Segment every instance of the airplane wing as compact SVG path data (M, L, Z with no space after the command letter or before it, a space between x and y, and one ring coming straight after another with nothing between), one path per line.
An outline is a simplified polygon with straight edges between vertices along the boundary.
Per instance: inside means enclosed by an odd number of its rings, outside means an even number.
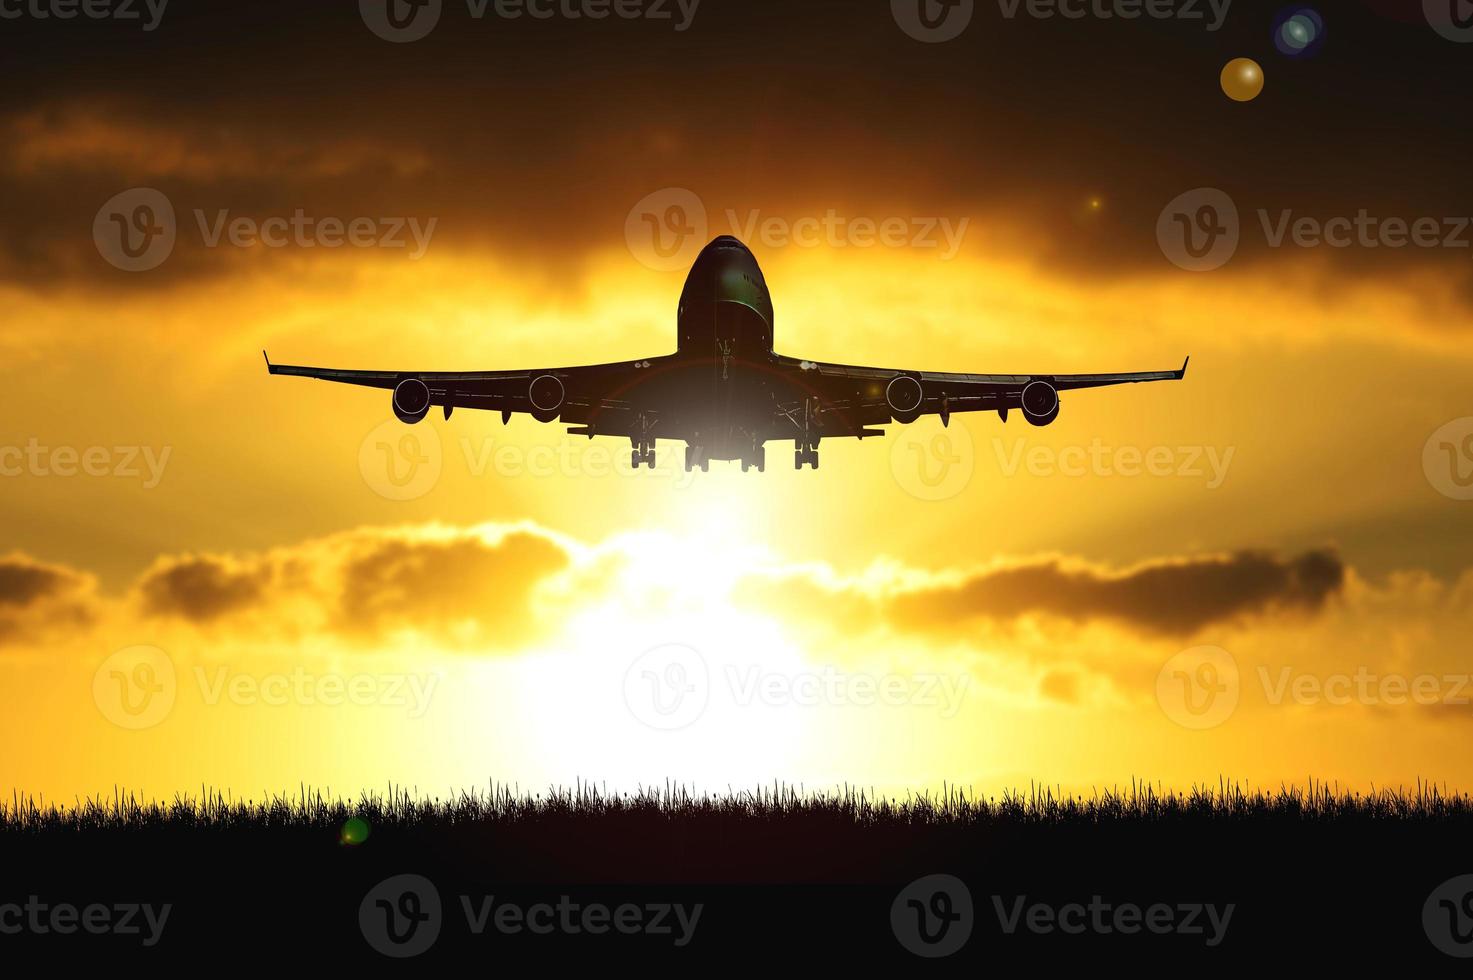
M1126 373L1007 375L928 372L822 363L784 358L785 365L799 375L799 389L817 399L819 410L827 417L822 426L824 434L879 435L865 427L912 421L923 415L936 414L948 423L952 413L996 410L1005 421L1010 411L1019 410L1034 424L1047 425L1057 416L1061 391L1150 382L1180 380L1185 377L1190 358L1177 370ZM779 404L778 415L793 420L804 411L802 404Z
M557 417L567 423L598 426L598 434L629 434L636 424L631 405L621 397L643 372L657 369L666 358L588 366L487 372L364 371L275 364L263 352L270 374L299 377L393 391L393 412L406 422L421 420L433 406L442 408L447 419L455 408L499 411L507 421L513 413L525 413L544 421Z

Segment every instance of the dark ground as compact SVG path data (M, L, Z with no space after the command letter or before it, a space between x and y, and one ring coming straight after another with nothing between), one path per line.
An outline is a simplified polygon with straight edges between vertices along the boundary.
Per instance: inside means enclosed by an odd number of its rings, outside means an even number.
M588 792L529 800L491 794L435 806L367 800L348 806L297 802L252 810L194 803L171 811L112 806L62 815L11 809L0 833L0 907L0 948L28 948L52 963L99 957L111 963L177 962L279 965L386 963L376 946L402 953L424 943L415 965L483 957L487 968L585 958L601 963L728 963L739 969L825 964L925 965L909 948L933 953L966 939L943 963L983 969L1016 962L1194 966L1211 963L1332 966L1391 956L1407 966L1457 967L1433 940L1473 955L1473 885L1457 883L1434 899L1430 931L1422 917L1435 888L1473 869L1473 802L1426 794L1372 799L1314 795L1106 798L1068 804L1045 798L876 807L853 798L600 798ZM135 913L136 934L86 934L86 906L105 906L113 923L134 903L172 907L152 946L147 918ZM1083 932L1029 930L1027 913L1011 934L1003 926L1020 901L1050 906ZM933 873L960 878L973 906L970 933L963 909L969 899L952 883L926 883L896 899L912 881ZM370 828L366 841L343 843L343 824L356 812ZM53 914L68 904L78 907L76 932L59 934ZM702 909L692 928L661 906L684 905L688 923L698 902ZM493 912L479 935L471 923L490 897ZM1119 931L1152 918L1165 933ZM935 945L917 937L920 908ZM402 944L388 940L389 907ZM33 894L47 909L35 915L25 907ZM961 915L943 932L938 914ZM407 873L425 881L380 883ZM620 914L631 935L609 927ZM411 931L408 913L426 917Z

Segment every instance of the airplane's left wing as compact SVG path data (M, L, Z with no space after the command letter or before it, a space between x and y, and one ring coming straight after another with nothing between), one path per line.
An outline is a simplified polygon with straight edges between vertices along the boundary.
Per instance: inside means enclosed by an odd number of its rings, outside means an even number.
M433 407L442 407L447 418L455 408L498 411L508 420L513 413L524 413L545 421L557 418L569 423L585 425L597 419L600 428L609 427L611 433L624 434L631 421L621 417L630 414L630 405L620 397L643 371L652 370L663 358L599 365L511 371L475 372L368 371L274 364L266 357L269 374L299 377L393 391L393 411L404 422L420 422Z
M1045 426L1058 416L1060 391L1149 382L1181 380L1185 377L1190 359L1178 370L1118 373L1035 375L999 375L929 372L832 364L783 358L784 366L797 373L799 390L809 392L825 417L824 434L867 435L879 434L865 429L895 421L908 422L927 414L939 415L945 423L954 412L998 411L1005 421L1009 412L1018 409L1033 423ZM779 405L779 414L795 420L804 408L796 403Z

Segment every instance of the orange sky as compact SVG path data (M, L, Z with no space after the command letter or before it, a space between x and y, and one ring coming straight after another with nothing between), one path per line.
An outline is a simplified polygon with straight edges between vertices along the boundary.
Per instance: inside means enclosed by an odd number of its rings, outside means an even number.
M803 165L784 100L804 79L771 80L729 140L750 150L736 165L703 143L680 107L653 107L633 135L580 116L541 145L518 105L461 139L391 95L383 111L406 127L396 140L355 116L283 110L227 86L168 112L159 93L131 92L104 108L64 93L17 98L2 166L19 213L0 254L0 376L9 410L0 426L0 739L0 786L65 800L122 786L162 797L208 784L250 796L310 784L348 793L393 782L434 792L496 780L534 787L581 778L627 787L674 778L716 789L771 780L903 790L957 783L991 791L1035 780L1079 789L1143 778L1183 786L1224 776L1265 784L1325 777L1360 787L1433 779L1469 787L1464 735L1473 709L1467 472L1473 470L1465 254L1374 255L1245 245L1243 257L1213 274L1183 273L1153 249L1156 214L1176 194L1222 174L1173 159L1170 178L1069 172L1007 105L983 105L966 133L817 122L833 160L866 138L880 145L821 181ZM445 370L593 363L669 352L682 272L650 269L624 225L643 197L676 186L697 196L711 236L764 215L788 230L807 218L967 220L956 249L753 241L775 297L777 347L793 356L910 368L1040 373L1171 368L1194 355L1186 382L1072 394L1048 430L986 416L893 427L885 440L825 445L822 471L679 473L669 445L656 472L629 473L627 445L571 440L560 427L465 413L405 430L381 393L266 376L259 351L287 363ZM436 219L423 257L383 248L206 247L194 211L264 220L300 209L315 216ZM157 270L119 273L93 244L92 217L111 195L158 186L177 210L179 246ZM896 187L886 172L1026 131L1038 168L988 159L1031 192L963 194L936 177ZM1358 208L1347 169L1298 200L1258 173L1234 188L1252 236L1255 207ZM582 182L579 170L633 142L640 150ZM474 160L519 161L513 187ZM536 176L538 153L562 183Z

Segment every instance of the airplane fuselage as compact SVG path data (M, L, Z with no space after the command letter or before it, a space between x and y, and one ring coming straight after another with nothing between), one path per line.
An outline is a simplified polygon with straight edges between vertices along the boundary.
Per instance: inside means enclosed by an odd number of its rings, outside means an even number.
M775 399L792 393L792 381L776 369L777 358L773 348L773 303L763 274L753 254L737 238L721 237L708 244L693 264L680 298L677 316L677 352L632 386L626 397L637 407L644 406L662 418L657 438L683 439L708 460L760 459L762 445L770 438Z

